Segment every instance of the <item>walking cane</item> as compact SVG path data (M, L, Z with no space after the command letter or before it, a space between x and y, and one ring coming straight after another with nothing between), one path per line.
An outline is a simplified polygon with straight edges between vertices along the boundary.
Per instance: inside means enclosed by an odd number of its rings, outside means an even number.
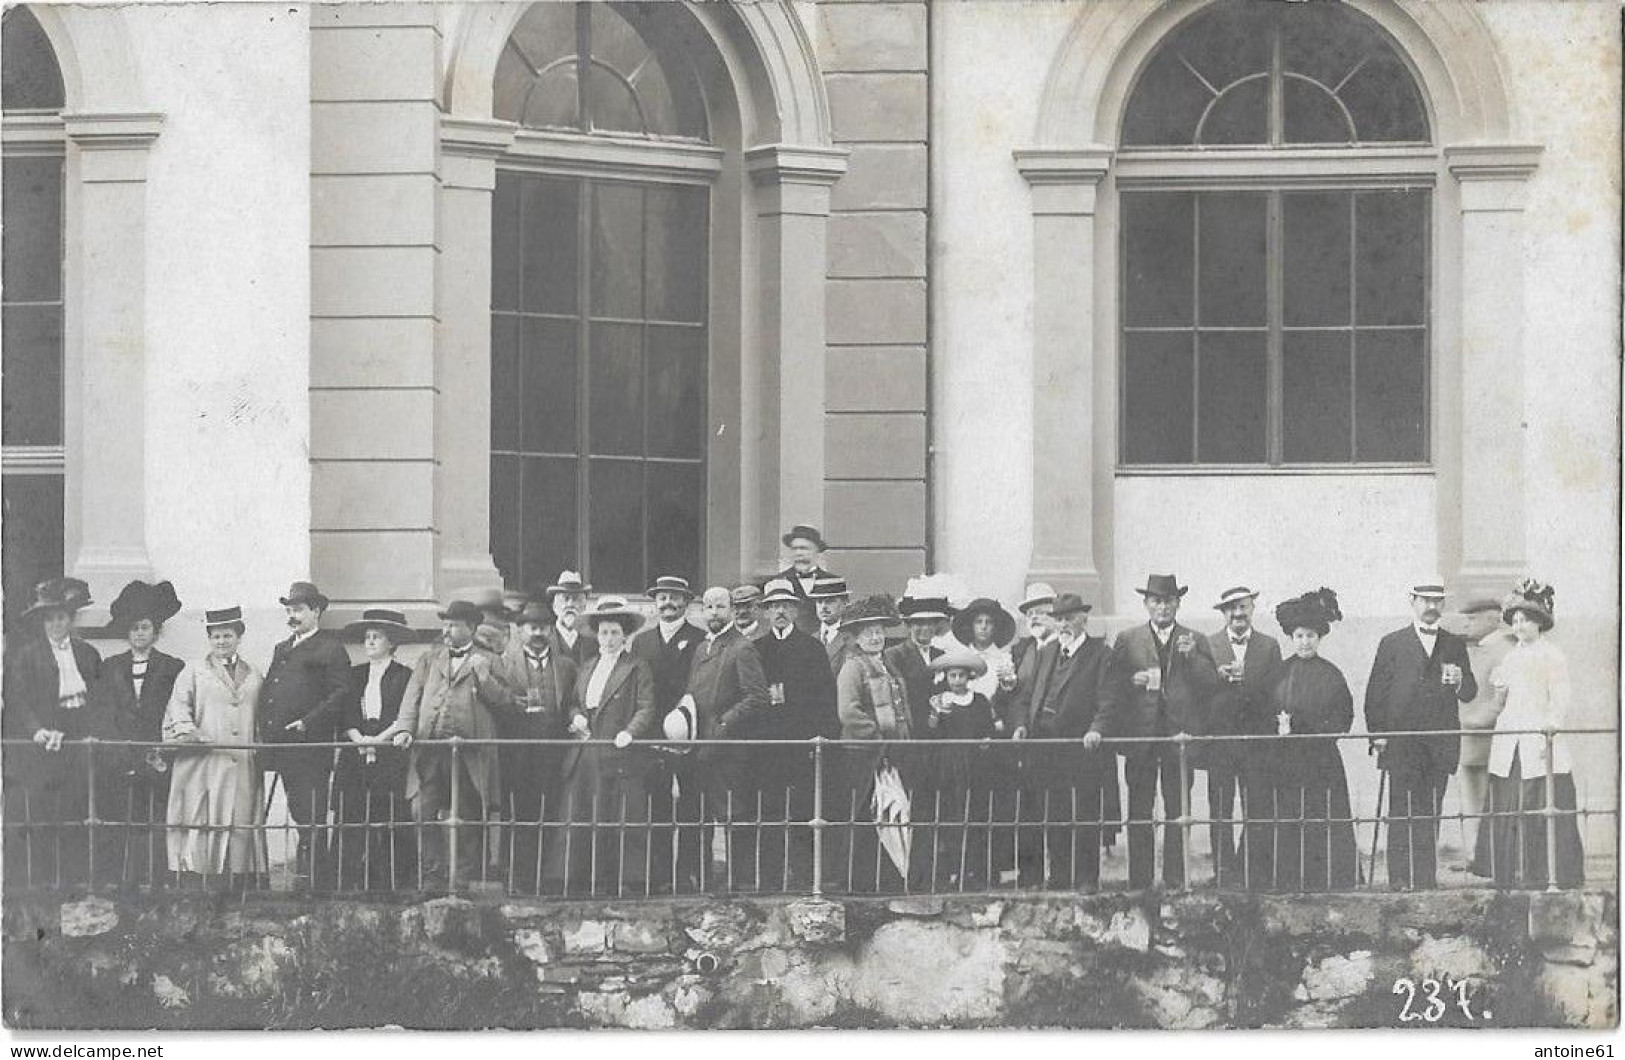
M1379 776L1379 787L1376 804L1373 815L1373 836L1370 855L1370 866L1368 876L1368 882L1373 888L1375 885L1375 866L1378 844L1382 822L1381 812L1387 776L1387 771L1382 770Z

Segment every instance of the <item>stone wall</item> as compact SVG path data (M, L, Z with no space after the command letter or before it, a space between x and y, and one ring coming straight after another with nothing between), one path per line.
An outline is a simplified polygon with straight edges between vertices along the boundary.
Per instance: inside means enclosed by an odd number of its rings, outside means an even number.
M273 1027L317 1026L718 1028L1008 1026L1185 1028L1443 1025L1612 1027L1618 1019L1617 901L1612 893L1508 894L1463 891L1314 898L1206 894L909 898L832 901L805 898L584 904L440 898L406 905L339 901L317 904L207 897L8 901L5 914L4 1007L7 1024L22 1028ZM1394 981L1409 977L1417 987L1407 1020ZM1427 1004L1429 978L1442 984L1440 1005Z

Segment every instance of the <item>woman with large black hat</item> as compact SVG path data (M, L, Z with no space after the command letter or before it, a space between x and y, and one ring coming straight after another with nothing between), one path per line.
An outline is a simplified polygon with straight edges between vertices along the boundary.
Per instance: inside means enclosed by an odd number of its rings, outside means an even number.
M410 753L383 736L398 717L412 670L395 659L396 647L412 634L402 612L382 608L364 609L361 619L346 626L345 634L360 637L365 660L351 667L349 691L339 716L338 733L356 747L341 752L334 777L333 810L344 826L336 830L333 852L339 863L341 887L387 890L403 884L413 876L415 832L409 825L412 815L404 794Z
M1358 881L1358 867L1348 788L1341 754L1336 739L1282 740L1261 758L1273 767L1269 804L1249 809L1251 815L1266 814L1272 823L1246 825L1265 829L1269 842L1249 845L1249 852L1264 849L1263 864L1246 865L1249 884L1255 888L1288 891L1320 891L1352 888ZM1322 588L1282 603L1276 610L1277 619L1293 650L1283 663L1268 700L1280 736L1347 733L1353 724L1353 699L1340 669L1317 654L1321 640L1342 617L1334 591Z
M103 739L161 743L163 717L185 663L155 647L165 623L182 609L171 582L153 584L138 580L129 582L110 606L110 626L124 638L129 648L104 660L100 694L94 697L100 719L96 726ZM163 837L159 829L166 814L170 781L170 763L162 751L155 747L102 750L97 770L107 782L98 787L98 817L119 824L98 856L98 876L125 884L152 883L162 870Z
M87 584L76 578L54 578L36 585L34 600L21 616L40 632L24 641L5 670L4 731L8 737L32 740L35 746L7 757L7 782L22 787L8 790L8 820L40 827L28 828L28 851L7 858L8 879L35 883L82 882L88 867L88 830L82 827L88 811L88 759L79 741L96 734L97 713L90 701L100 691L101 659L98 652L73 632L75 614L92 602Z
M1518 642L1490 675L1490 687L1503 704L1490 747L1489 843L1479 842L1480 870L1500 887L1545 887L1548 882L1547 828L1548 778L1553 792L1556 884L1561 887L1579 887L1584 880L1584 856L1575 812L1577 805L1571 753L1563 735L1553 738L1549 761L1545 736L1524 731L1563 727L1567 722L1573 696L1568 663L1563 652L1544 635L1554 626L1555 594L1549 585L1526 578L1502 601L1502 617Z

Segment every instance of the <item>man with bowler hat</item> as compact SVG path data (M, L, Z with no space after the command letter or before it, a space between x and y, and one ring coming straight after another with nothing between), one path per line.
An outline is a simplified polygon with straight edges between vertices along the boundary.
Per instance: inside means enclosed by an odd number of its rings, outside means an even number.
M1252 622L1258 592L1242 585L1225 589L1214 606L1224 617L1224 627L1207 638L1221 681L1209 704L1211 735L1268 735L1276 731L1275 720L1267 698L1283 662L1280 647L1276 639L1255 629ZM1198 760L1204 764L1207 776L1211 844L1216 877L1221 886L1245 886L1254 882L1244 878L1273 861L1262 847L1270 841L1270 829L1247 829L1244 841L1254 845L1253 855L1245 858L1236 840L1235 802L1240 797L1242 818L1272 815L1274 767L1265 743L1207 744Z
M798 626L810 633L816 632L818 621L812 605L814 584L820 579L834 577L833 573L822 567L823 554L828 546L817 527L798 523L780 538L788 554L787 566L774 575L774 579L787 581L802 605L798 618Z
M1178 743L1166 738L1205 733L1207 702L1220 680L1207 639L1175 621L1187 588L1171 575L1149 575L1146 586L1136 590L1142 597L1150 621L1121 631L1114 645L1112 667L1123 709L1122 736L1163 738L1129 746L1125 753L1129 819L1138 823L1129 825L1130 886L1139 890L1153 885L1155 848L1153 815L1159 790L1163 805L1162 879L1170 888L1184 885L1183 836L1180 827L1166 822L1180 815L1190 790L1189 762L1182 771Z
M285 609L290 637L276 645L264 681L258 717L259 742L291 745L334 742L351 680L350 659L337 634L320 629L320 620L330 601L311 581L296 581L280 602ZM323 882L327 877L327 821L334 750L291 747L261 754L262 768L280 775L289 812L299 831L295 874Z
M1462 639L1439 626L1447 593L1442 578L1429 578L1412 586L1409 596L1414 622L1383 637L1379 644L1365 692L1364 711L1367 730L1372 733L1460 729L1459 706L1473 701L1479 690ZM1431 889L1437 886L1437 826L1444 790L1460 759L1460 738L1449 731L1436 735L1378 737L1372 740L1380 769L1387 773L1387 871L1391 890Z
M760 611L763 592L761 588L752 583L745 583L732 588L731 594L735 615L736 626L741 634L753 642L765 637L769 631L769 624L762 619Z

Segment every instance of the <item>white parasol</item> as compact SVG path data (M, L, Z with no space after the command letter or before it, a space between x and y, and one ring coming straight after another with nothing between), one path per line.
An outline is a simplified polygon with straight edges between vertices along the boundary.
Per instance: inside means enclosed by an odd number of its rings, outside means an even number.
M895 767L888 764L877 769L872 807L880 844L903 878L907 879L911 849L910 800Z

